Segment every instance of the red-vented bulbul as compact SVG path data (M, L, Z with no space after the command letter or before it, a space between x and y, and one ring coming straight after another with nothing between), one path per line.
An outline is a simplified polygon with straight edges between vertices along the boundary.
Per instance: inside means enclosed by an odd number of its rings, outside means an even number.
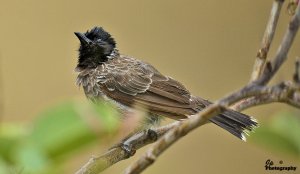
M83 87L85 93L88 98L94 101L102 99L112 101L117 104L120 109L130 109L135 104L147 109L150 122L154 123L162 116L177 120L185 119L195 114L210 104L209 101L193 95L179 82L169 77L162 74L155 68L151 65L138 59L120 54L116 47L116 43L112 36L101 27L96 27L84 33L74 32L80 41L79 55L78 64L75 71L79 72L76 84ZM231 133L241 139L245 140L244 134L253 129L258 124L253 118L238 112L231 110L226 111L210 119L210 121Z

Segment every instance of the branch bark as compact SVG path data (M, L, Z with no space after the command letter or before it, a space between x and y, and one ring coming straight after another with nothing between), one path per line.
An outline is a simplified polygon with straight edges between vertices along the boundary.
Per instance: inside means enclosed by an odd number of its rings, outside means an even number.
M88 162L77 171L76 174L97 174L101 172L107 168L122 160L124 160L130 157L120 146L117 146L110 148L106 153L100 156L94 156L90 158ZM133 145L133 149L137 150L143 147L156 141L158 139L155 139L149 138L149 135L146 130L142 132L139 132L133 135L128 139L126 140L128 144L132 144ZM167 125L156 128L152 128L151 130L155 132L158 137L159 138L165 134L167 132L180 124L181 123L177 121Z
M278 70L282 64L287 58L288 51L289 51L297 33L299 26L300 22L300 18L299 3L298 4L295 14L292 18L290 22L287 30L280 45L274 58L272 62L271 63L267 63L267 68L264 69L264 74L261 79L260 77L258 80L253 81L253 83L260 85L264 85L270 81L270 80Z
M261 48L258 50L251 77L251 81L254 81L258 79L261 75L264 69L267 58L267 55L273 39L275 32L280 13L284 0L275 0L273 3L269 19L266 29L264 33L261 45Z
M251 97L234 104L231 108L231 109L239 111L252 107L259 105L267 104L277 102L286 103L295 107L300 108L300 95L298 91L300 90L299 85L295 84L291 82L287 81L288 82L283 82L277 85L271 87L267 90L271 92L264 94L263 94L256 96Z

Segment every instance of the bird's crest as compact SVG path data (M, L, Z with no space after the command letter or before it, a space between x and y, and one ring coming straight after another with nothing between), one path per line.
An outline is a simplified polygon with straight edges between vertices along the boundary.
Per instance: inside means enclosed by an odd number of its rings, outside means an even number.
M101 27L95 26L97 27L92 28L92 29L87 31L85 34L86 37L93 41L95 41L99 39L101 39L103 41L108 43L114 47L116 46L116 43L114 39L115 38L111 38L113 37Z

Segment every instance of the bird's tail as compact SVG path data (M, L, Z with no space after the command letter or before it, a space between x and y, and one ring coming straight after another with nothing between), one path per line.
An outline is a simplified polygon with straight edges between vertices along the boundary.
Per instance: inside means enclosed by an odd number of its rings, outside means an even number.
M227 110L221 114L211 118L210 121L217 125L226 130L237 137L245 141L246 141L246 138L245 133L246 135L250 132L258 125L257 121L253 118L244 114L231 110Z
M248 135L249 132L253 131L254 128L258 126L256 119L250 116L240 113L236 111L230 109L223 112L223 113L211 118L210 121L213 123L226 130L235 136L245 141L246 141L246 136L244 135ZM207 106L211 104L211 102L204 100L200 98L196 98L201 101L201 103Z

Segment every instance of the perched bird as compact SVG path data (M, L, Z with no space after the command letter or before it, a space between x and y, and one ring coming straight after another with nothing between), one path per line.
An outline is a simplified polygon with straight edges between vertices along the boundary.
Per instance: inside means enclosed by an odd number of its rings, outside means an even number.
M87 97L93 101L102 100L112 101L117 104L120 110L132 109L134 104L141 106L147 110L148 118L150 124L158 122L159 118L162 116L177 120L183 120L197 113L202 109L211 104L209 101L193 95L179 82L168 76L163 75L155 68L151 65L143 61L119 53L116 47L116 43L112 36L101 27L96 27L84 33L74 32L80 41L79 55L78 64L75 70L79 73L77 79L77 85L82 86ZM250 116L231 110L226 111L210 119L211 122L226 130L242 140L246 140L245 134L257 126L256 120Z

